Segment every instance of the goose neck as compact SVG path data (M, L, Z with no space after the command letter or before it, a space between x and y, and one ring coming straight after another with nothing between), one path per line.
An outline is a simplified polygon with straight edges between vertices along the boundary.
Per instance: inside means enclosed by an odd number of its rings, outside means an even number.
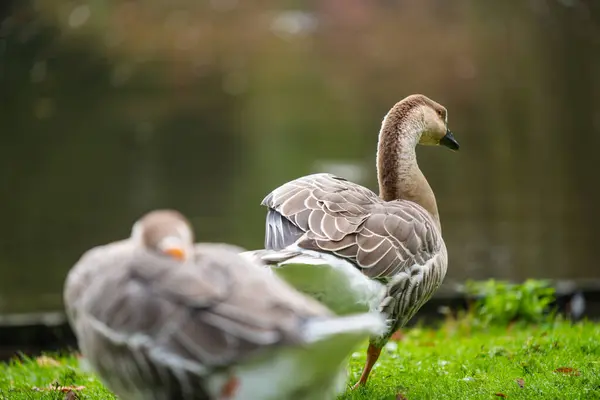
M385 201L390 201L402 199L414 202L426 209L434 220L437 226L441 229L435 196L427 180L418 165L415 149L423 129L418 124L407 121L396 121L386 116L383 123L379 138L377 157L377 167L380 197Z

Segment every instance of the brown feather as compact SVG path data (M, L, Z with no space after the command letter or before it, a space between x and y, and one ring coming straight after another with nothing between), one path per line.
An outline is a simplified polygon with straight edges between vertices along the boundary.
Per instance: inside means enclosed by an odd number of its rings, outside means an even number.
M316 174L300 178L281 186L265 199L266 205L289 219L308 234L297 243L301 247L329 252L350 259L370 277L387 277L412 265L417 261L424 262L431 258L440 248L442 241L441 236L435 228L431 216L421 207L408 201L400 200L385 202L374 193L363 187L327 174ZM295 205L300 204L304 207L302 211L290 205L292 197ZM300 186L305 190L297 190Z

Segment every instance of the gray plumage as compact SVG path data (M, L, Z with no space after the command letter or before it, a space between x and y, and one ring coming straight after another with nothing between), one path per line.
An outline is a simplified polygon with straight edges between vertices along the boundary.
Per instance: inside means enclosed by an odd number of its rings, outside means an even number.
M335 343L334 338L346 337L330 364L326 366L319 382L311 375L296 385L281 389L284 396L294 391L309 391L317 385L322 392L330 389L343 361L352 348L371 333L382 329L383 322L368 315L344 320L334 317L328 309L298 292L269 272L240 257L236 247L220 244L196 244L193 257L185 263L177 261L128 239L92 249L84 254L68 275L64 290L65 308L83 354L108 387L123 399L213 399L229 376L239 375L242 382L241 393L258 399L278 398L260 394L260 386L253 383L265 368L265 384L269 385L268 366L271 359L296 365L299 354L311 354L311 346ZM330 393L321 398L332 398Z

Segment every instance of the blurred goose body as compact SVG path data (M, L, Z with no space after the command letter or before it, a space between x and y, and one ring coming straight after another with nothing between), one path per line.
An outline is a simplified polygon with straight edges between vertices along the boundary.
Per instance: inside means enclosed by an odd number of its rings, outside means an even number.
M376 313L337 317L316 301L301 294L266 270L239 256L238 249L225 245L193 244L193 233L187 220L179 213L168 210L158 210L148 214L135 224L129 239L94 248L85 253L68 274L64 290L66 311L84 357L107 386L121 399L199 399L332 399L345 387L344 363L355 346L372 334L383 331L386 322Z
M349 261L340 258L326 253L302 249L296 250L292 247L281 250L260 250L244 252L240 254L253 262L267 267L285 281L301 292L308 295L317 300L338 315L347 315L372 311L377 311L386 294L386 288L384 284L365 275Z
M442 145L457 151L459 146L447 126L447 111L443 106L422 95L412 95L397 103L384 118L379 136L377 163L379 195L364 187L337 176L322 173L305 176L284 184L267 195L261 204L267 207L265 247L267 251L260 251L248 256L260 259L291 284L307 294L315 295L314 288L298 270L303 263L308 276L325 276L325 273L311 270L327 269L327 262L319 261L313 266L308 258L317 258L316 253L329 255L330 273L338 278L346 275L346 288L354 287L363 292L343 295L358 302L362 308L377 309L389 318L389 328L383 335L371 337L365 367L357 385L366 383L371 370L385 344L393 333L408 321L441 285L447 271L447 250L443 239L435 195L417 164L415 149L416 145ZM337 291L326 286L339 284L334 281L319 282L322 291L315 296L334 311L345 311L334 297ZM363 281L375 281L385 286L383 295L375 284L370 286ZM339 274L340 269L347 269L348 274ZM357 277L356 270L362 275L362 281ZM291 272L285 272L289 265L293 267ZM304 262L294 263L302 257Z

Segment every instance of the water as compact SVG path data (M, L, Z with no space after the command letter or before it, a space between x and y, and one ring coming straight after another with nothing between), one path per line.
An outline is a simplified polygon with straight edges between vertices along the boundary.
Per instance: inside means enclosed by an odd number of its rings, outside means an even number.
M600 219L596 154L600 146L600 8L596 1L537 1L482 3L475 0L404 2L321 1L311 8L277 9L277 1L253 7L236 1L184 2L177 8L155 0L139 10L133 1L79 6L56 0L28 6L18 1L0 12L0 156L0 313L56 310L62 307L61 288L67 271L88 247L126 237L135 218L156 207L174 207L189 215L201 241L226 241L252 249L262 247L265 210L258 204L273 187L301 175L321 171L340 173L375 190L375 146L382 117L394 103L410 93L421 92L444 104L449 110L449 123L462 147L457 154L441 148L420 148L418 154L420 164L436 194L450 257L448 282L494 277L517 280L528 278L600 278L596 257L596 232Z

